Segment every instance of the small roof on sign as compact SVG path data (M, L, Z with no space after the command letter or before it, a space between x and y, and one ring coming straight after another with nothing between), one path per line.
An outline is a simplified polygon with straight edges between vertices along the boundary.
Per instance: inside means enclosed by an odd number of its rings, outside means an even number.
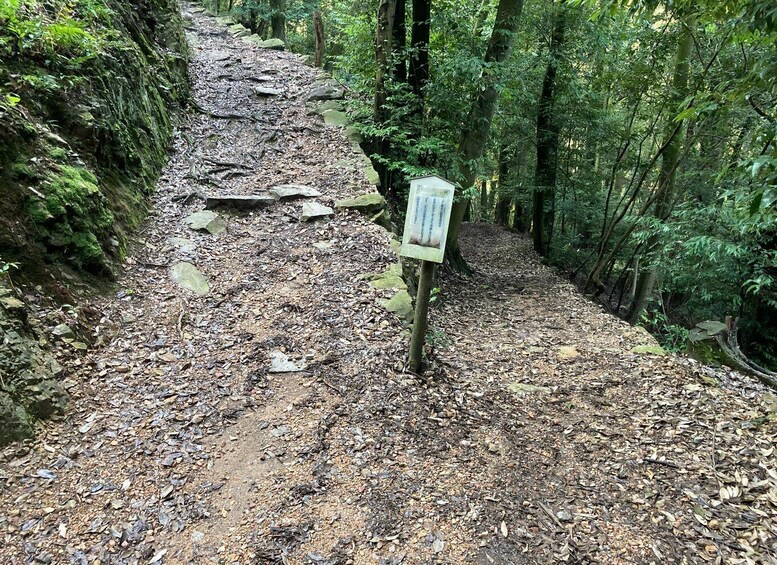
M425 179L436 179L445 183L451 186L451 187L455 187L455 184L439 176L435 175L425 175L423 176L415 177L410 179L410 183L411 182L417 181Z

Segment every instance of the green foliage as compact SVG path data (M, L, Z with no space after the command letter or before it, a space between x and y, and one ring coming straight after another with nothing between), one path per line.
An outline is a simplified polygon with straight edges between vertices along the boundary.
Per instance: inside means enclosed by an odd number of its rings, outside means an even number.
M19 268L19 262L7 262L3 260L2 256L0 256L0 275L7 275L11 270Z
M652 309L645 312L640 319L640 325L652 333L657 337L662 348L668 351L676 353L681 353L685 351L688 344L689 330L683 326L671 323L667 315L662 311Z
M448 349L452 346L452 342L448 335L441 329L434 327L430 327L427 332L426 338L426 342L432 347L440 349Z
M25 56L37 58L90 58L96 55L101 45L101 38L90 31L89 27L94 23L109 20L109 12L106 6L96 0L82 0L49 4L44 4L35 0L1 0L0 5L0 56Z

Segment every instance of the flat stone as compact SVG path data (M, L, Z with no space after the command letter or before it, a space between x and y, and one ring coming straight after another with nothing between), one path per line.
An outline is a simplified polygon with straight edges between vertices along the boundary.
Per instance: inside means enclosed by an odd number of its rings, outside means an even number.
M377 193L366 193L355 198L339 200L335 204L335 208L342 209L352 209L367 214L373 214L382 211L386 205L386 201L384 197Z
M182 253L187 254L193 254L196 250L196 244L192 241L188 239L176 237L172 237L167 239L166 244L172 248L177 250Z
M525 383L519 383L515 382L517 383L512 383L507 386L508 390L512 392L521 396L535 394L543 394L550 393L550 388L541 386L533 385Z
M364 172L367 179L370 184L377 187L381 186L380 178L378 173L370 163L369 165L365 165Z
M573 518L570 512L566 510L563 510L556 513L557 518L562 522L569 522L573 520Z
M275 198L269 195L227 195L223 196L207 196L205 206L207 210L218 208L228 208L242 210L268 207L276 202Z
M270 362L269 373L284 373L299 372L304 370L304 365L297 364L289 359L287 355L279 351L274 351L270 353Z
M384 308L390 312L395 313L400 318L406 321L411 322L414 316L414 310L411 297L407 290L400 290L391 299L382 301L381 303Z
M356 126L350 125L346 127L345 132L346 137L350 142L354 143L359 144L363 142L363 137Z
M280 90L269 87L263 86L257 86L253 88L254 94L261 97L270 96L280 96L283 92Z
M316 114L322 114L328 110L332 110L343 111L344 109L343 105L339 102L334 100L328 100L318 103L310 103L308 113L309 115Z
M403 271L401 263L396 263L391 265L383 273L371 273L363 276L364 279L370 280L370 284L375 288L380 289L395 289L399 290L408 288L403 278Z
M406 288L406 284L403 279L404 278L392 275L387 275L371 281L372 286L377 289L401 289Z
M311 221L333 215L334 211L332 208L323 205L315 201L311 202L308 201L303 203L302 210L301 221L306 222Z
M232 57L232 53L227 51L218 50L208 51L206 56L212 61L216 62L225 61Z
M268 192L277 200L282 200L298 198L308 198L321 196L320 192L314 188L305 185L290 184L286 185L280 185L272 187Z
M316 101L339 100L344 99L344 89L338 85L332 84L323 84L316 87L308 93L304 100L309 101Z
M334 246L332 242L315 242L317 243L313 243L313 247L318 250L321 251L325 251L330 249Z
M229 27L230 33L235 37L239 38L251 36L252 32L241 24L236 24Z
M209 291L209 285L206 277L193 265L187 262L176 263L171 269L170 272L171 277L180 287L190 291L200 296L205 296Z
M697 324L696 327L701 329L705 331L709 336L715 336L727 330L727 326L722 322L711 320L707 320L709 321L704 321Z
M560 358L565 359L574 358L580 356L580 354L574 346L562 346L557 349L557 354Z
M203 230L207 231L212 234L220 233L226 230L226 224L222 218L217 214L211 211L205 210L189 215L184 221L190 228L196 231Z
M631 351L632 353L641 354L666 355L668 354L661 346L657 345L640 345L632 348Z
M65 339L75 339L76 336L74 331L66 324L63 323L56 326L52 331L52 335Z
M370 218L370 221L382 227L388 231L391 231L392 227L391 220L391 216L388 210L386 209L379 212Z
M270 39L264 40L258 35L252 35L242 38L246 41L254 44L260 47L265 49L280 50L285 50L285 44L282 40L274 38Z
M4 296L0 298L0 305L7 310L20 310L24 308L24 303L20 300L12 296Z
M348 117L344 112L338 110L330 109L322 112L321 115L323 116L325 124L329 125L342 126L348 125L350 121Z

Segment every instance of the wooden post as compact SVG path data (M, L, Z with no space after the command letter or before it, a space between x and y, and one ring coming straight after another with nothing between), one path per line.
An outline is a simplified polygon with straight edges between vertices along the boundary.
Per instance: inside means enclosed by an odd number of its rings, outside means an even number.
M428 311L430 299L430 292L436 264L430 261L426 261L422 260L416 301L414 321L412 331L410 350L410 368L415 373L420 373L422 362L423 350L428 324Z

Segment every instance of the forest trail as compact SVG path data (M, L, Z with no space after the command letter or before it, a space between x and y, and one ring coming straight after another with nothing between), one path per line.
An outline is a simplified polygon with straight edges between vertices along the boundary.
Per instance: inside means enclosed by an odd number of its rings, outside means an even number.
M649 335L604 313L537 260L525 238L482 223L464 226L461 246L477 272L468 279L442 272L440 297L431 314L432 367L424 380L404 371L407 337L401 321L377 304L392 292L374 289L359 275L382 271L395 261L387 232L352 211L313 223L299 222L299 200L246 214L222 214L228 230L215 234L193 232L183 221L203 203L186 197L194 191L249 194L277 184L298 183L318 188L322 205L373 190L344 131L309 114L303 99L319 77L295 55L252 47L227 34L224 27L189 5L185 8L193 44L193 88L196 101L214 115L196 115L181 127L148 220L115 295L95 305L105 314L97 333L104 346L68 361L73 408L63 422L49 423L32 446L5 450L0 468L0 556L4 563L237 563L388 564L649 563L777 563L777 457L775 443L777 400L757 383L728 370L707 368L685 359L639 352L655 343ZM167 270L178 260L190 261L209 279L210 293L198 298L174 285ZM304 370L282 373L269 372L271 355L282 353ZM279 95L256 97L257 76Z

